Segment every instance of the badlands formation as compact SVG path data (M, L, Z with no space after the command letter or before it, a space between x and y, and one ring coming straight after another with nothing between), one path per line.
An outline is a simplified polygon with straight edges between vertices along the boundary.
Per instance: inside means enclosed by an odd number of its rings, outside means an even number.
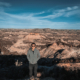
M4 80L6 79L11 80L9 79L13 80L17 79L18 80L27 80L28 77L29 79L29 75L28 62L27 57L26 57L28 49L29 49L32 42L34 42L36 43L36 47L39 51L41 56L41 58L38 62L38 68L37 77L39 77L39 79L37 80L65 80L69 78L70 79L74 80L78 80L80 79L79 74L80 76L80 70L79 72L80 66L80 34L80 30L76 30L52 29L46 28L48 29L0 29L0 73L0 78ZM71 76L70 78L67 76ZM73 72L74 74L70 73ZM75 74L75 78L74 76Z

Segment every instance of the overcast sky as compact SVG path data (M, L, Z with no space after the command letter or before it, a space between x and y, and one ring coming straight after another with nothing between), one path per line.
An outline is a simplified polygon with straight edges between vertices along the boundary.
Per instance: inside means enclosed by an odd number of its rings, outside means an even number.
M0 0L0 28L10 28L25 29L29 29L40 28L40 29L44 28L59 29L80 29L80 0Z

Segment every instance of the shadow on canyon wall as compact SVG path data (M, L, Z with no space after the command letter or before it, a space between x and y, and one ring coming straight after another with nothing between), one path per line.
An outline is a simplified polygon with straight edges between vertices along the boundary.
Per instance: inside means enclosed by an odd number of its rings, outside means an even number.
M69 80L67 79L74 80L79 80L80 78L80 71L79 69L72 71L71 69L67 69L67 71L64 67L60 67L55 64L57 64L61 62L62 63L66 63L71 62L69 63L76 62L76 59L72 58L68 59L62 59L64 60L58 59L57 59L55 55L55 59L53 58L49 59L51 58L41 58L38 62L38 67L37 72L40 73L41 73L40 79L41 78L48 77L52 77L56 79L57 80ZM26 76L29 77L29 66L28 68L29 64L29 63L26 55L0 55L0 78L1 80L8 79L8 80L11 79L22 79ZM56 56L56 53L55 54Z

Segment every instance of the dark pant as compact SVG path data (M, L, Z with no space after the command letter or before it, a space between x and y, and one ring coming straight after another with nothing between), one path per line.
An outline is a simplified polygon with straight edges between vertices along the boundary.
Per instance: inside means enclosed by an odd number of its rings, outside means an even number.
M32 75L32 71L34 66L34 77L37 77L37 70L38 64L37 63L35 64L30 64L29 62L29 74L30 78Z

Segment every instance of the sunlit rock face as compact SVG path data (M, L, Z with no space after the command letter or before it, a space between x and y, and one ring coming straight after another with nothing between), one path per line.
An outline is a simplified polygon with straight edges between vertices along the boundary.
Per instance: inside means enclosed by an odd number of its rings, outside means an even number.
M65 70L69 71L71 67L72 71L73 71L78 68L79 68L80 64L79 62L80 54L80 30L68 30L44 29L1 29L0 32L1 36L0 34L0 61L2 66L0 66L1 68L0 72L1 71L2 73L5 69L6 70L6 73L4 73L0 74L0 77L2 74L7 75L5 77L9 78L9 75L12 73L10 72L8 73L10 74L5 74L7 73L7 71L11 70L13 74L14 73L16 73L12 76L11 74L11 78L17 79L18 77L22 78L27 75L28 75L28 61L26 58L27 52L30 47L31 47L31 43L34 42L36 43L36 47L39 51L41 56L41 58L38 62L39 65L37 75L39 78L40 76L44 77L44 79L42 80L46 80L49 78L50 79L55 80L57 77L62 78L58 71L63 71L63 65L65 68ZM17 75L19 73L17 73L20 68L20 74L21 76ZM46 79L45 77L49 76ZM14 77L16 74L17 76L15 77ZM14 70L11 69L14 68ZM57 75L59 74L60 76ZM28 77L30 76L26 76ZM75 63L72 63L73 62ZM74 68L75 67L77 68ZM59 73L56 73L57 72ZM23 73L25 74L22 74ZM54 78L51 78L52 77Z
M9 54L18 55L27 55L27 52L30 47L30 44L33 42L35 42L37 46L36 48L39 49L40 53L42 57L49 57L53 58L55 53L59 50L65 49L61 52L56 53L59 54L55 57L60 58L65 58L72 57L70 56L76 57L76 55L79 55L80 51L79 53L80 48L79 50L80 42L80 37L79 33L80 31L78 30L74 31L76 30L72 31L74 30L64 30L48 29L25 29L21 30L17 29L1 29L0 32L1 33L0 38L0 47L3 52L6 52L3 54L11 55ZM70 50L71 49L73 50Z

